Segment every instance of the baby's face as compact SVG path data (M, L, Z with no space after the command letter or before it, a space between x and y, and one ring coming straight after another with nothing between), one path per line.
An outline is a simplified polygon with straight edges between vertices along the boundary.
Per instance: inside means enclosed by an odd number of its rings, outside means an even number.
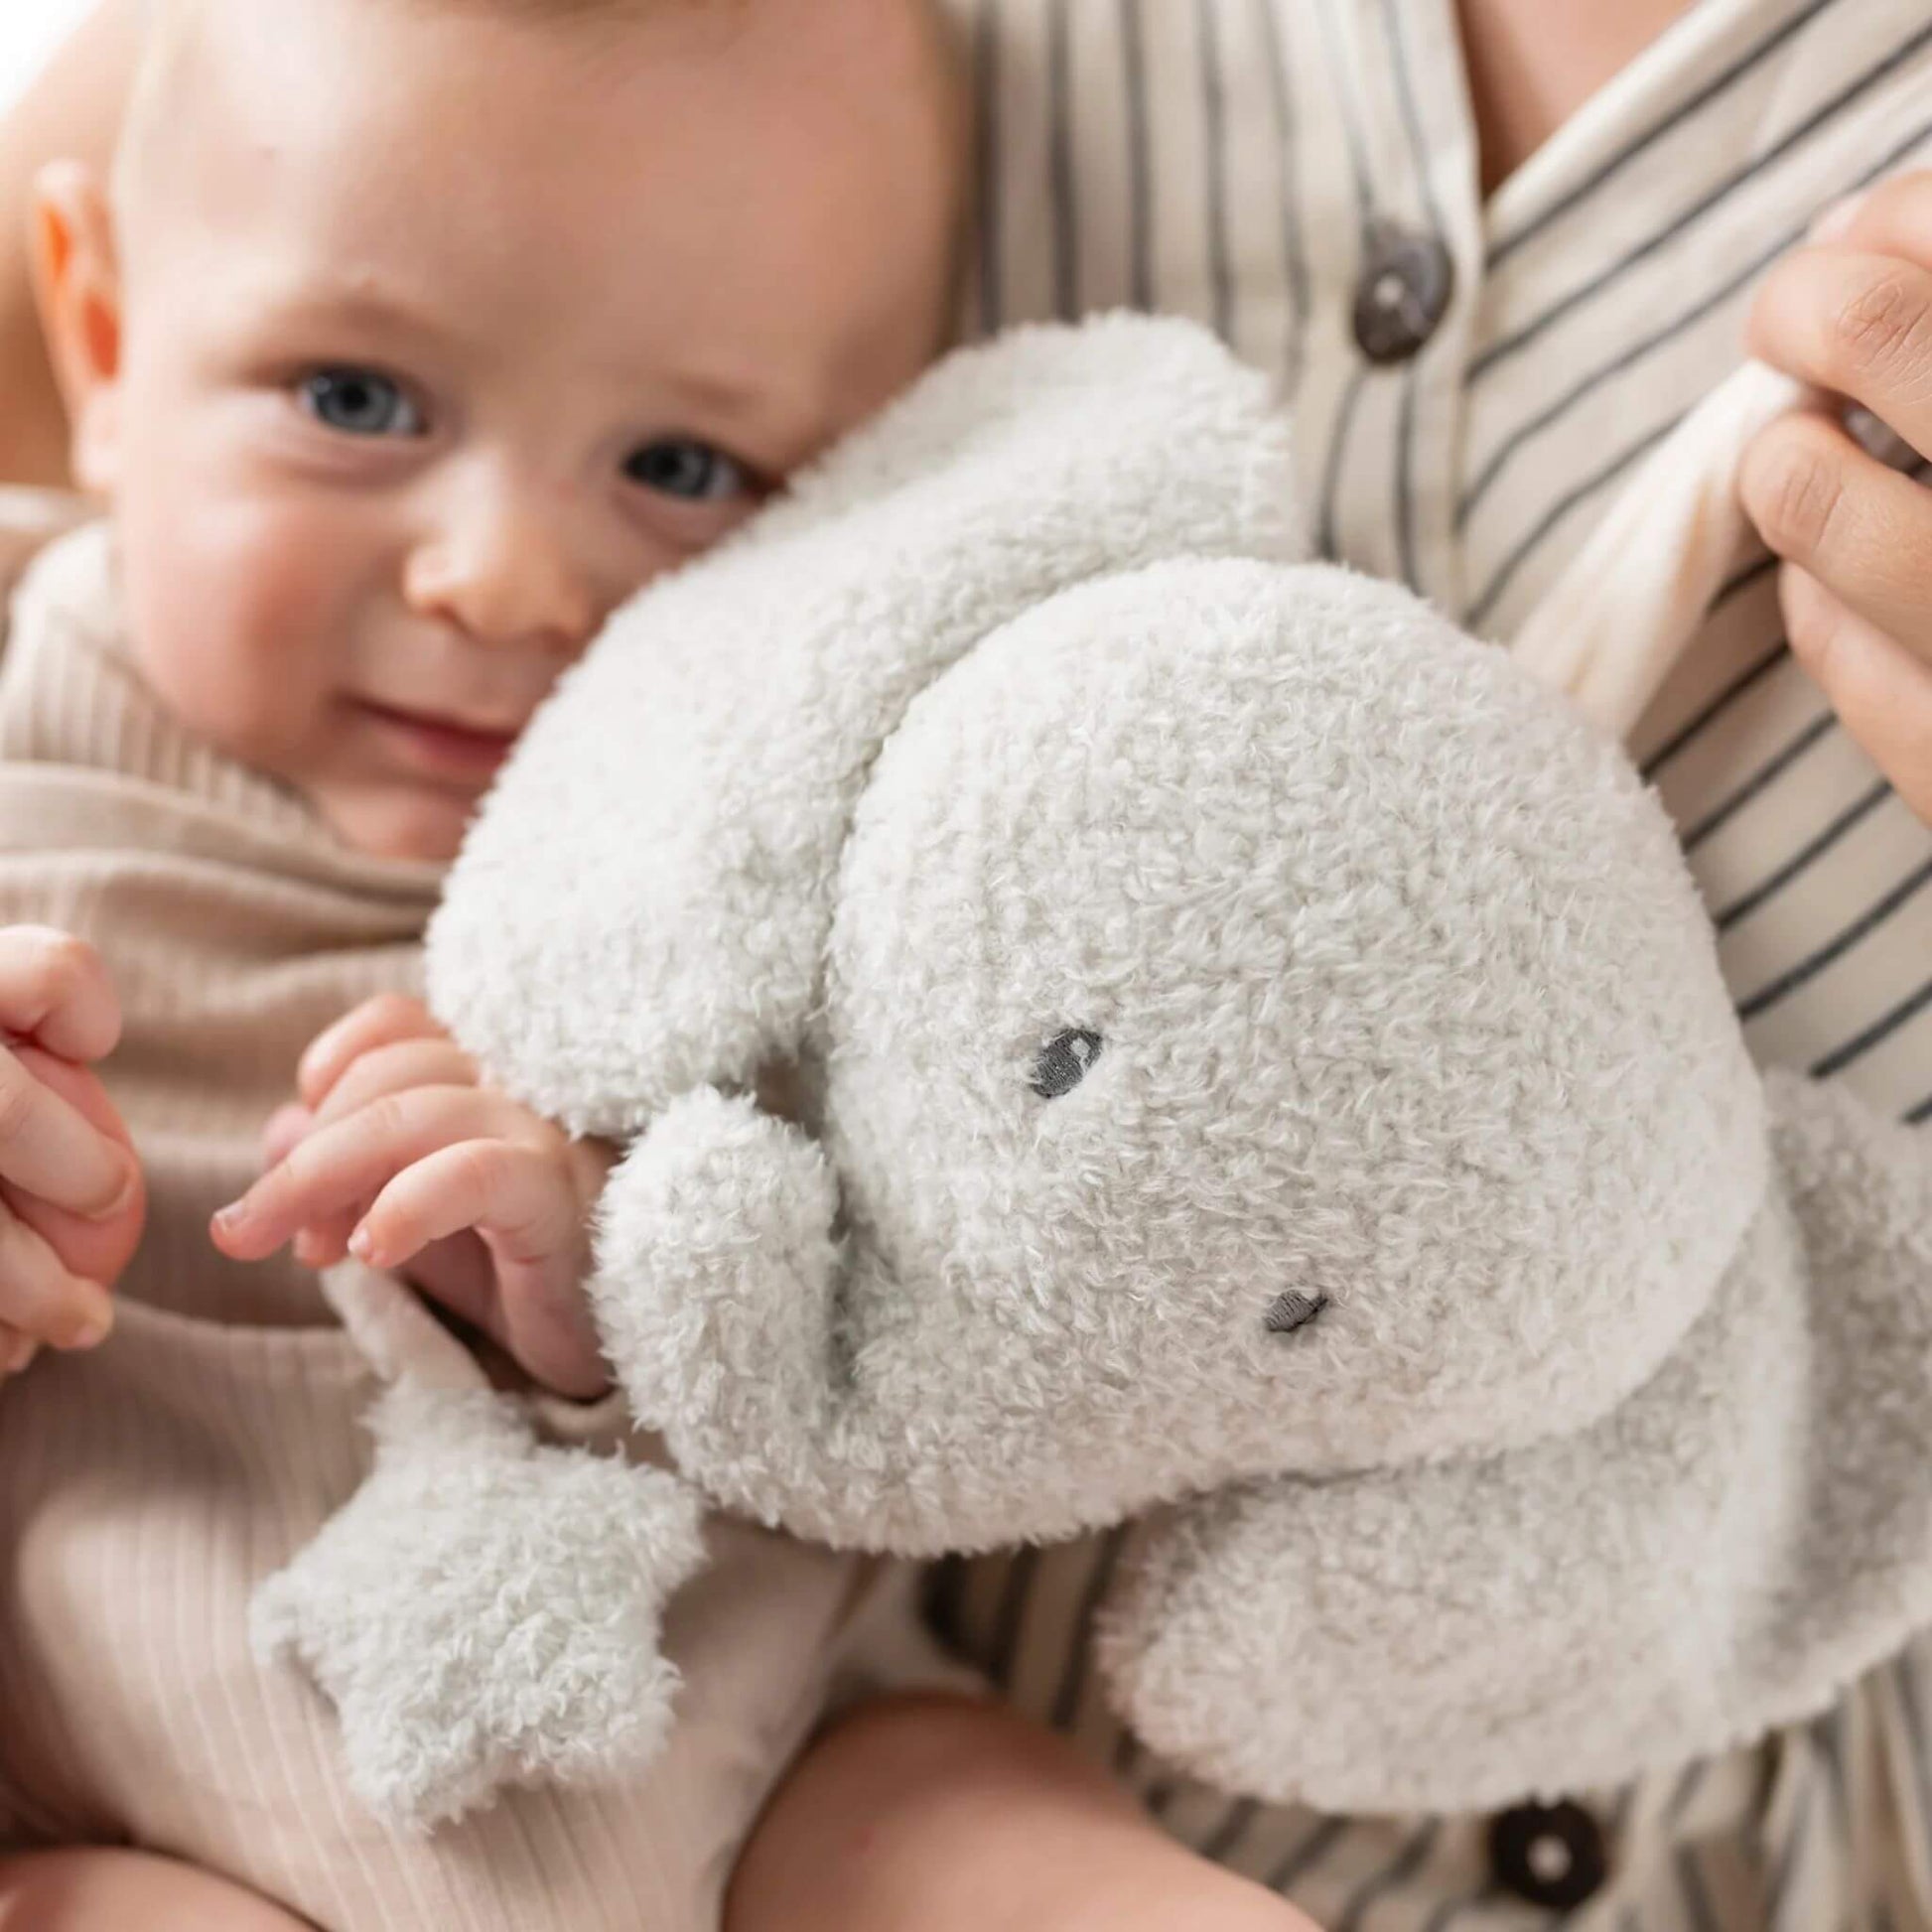
M528 23L490 9L385 0L210 0L166 84L169 100L117 210L117 343L81 346L101 367L77 397L82 475L112 495L130 632L145 676L190 729L310 797L347 843L386 856L442 860L529 715L620 600L737 525L778 481L901 387L933 353L944 327L951 204L947 131L918 30L897 0L755 0L735 5L666 5L641 23Z

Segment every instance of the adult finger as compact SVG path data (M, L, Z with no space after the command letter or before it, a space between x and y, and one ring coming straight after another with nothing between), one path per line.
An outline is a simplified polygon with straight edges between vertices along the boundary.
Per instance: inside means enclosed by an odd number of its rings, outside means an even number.
M61 1057L84 1063L104 1057L117 1044L121 1027L120 1007L111 979L95 948L74 935L45 926L0 927L0 1030L33 1039Z
M1770 425L1751 445L1740 468L1739 488L1744 506L1770 549L1827 587L1847 607L1920 655L1932 660L1932 490L1874 461L1839 426L1817 415L1799 414Z
M1831 209L1813 230L1815 242L1896 257L1932 268L1932 170L1919 169L1884 181Z
M1746 337L1754 353L1799 379L1863 405L1922 455L1932 455L1932 265L1840 242L1796 250L1770 270L1753 304Z
M298 1067L297 1084L300 1097L309 1108L320 1108L345 1070L362 1055L399 1040L443 1034L425 1005L415 997L391 993L377 996L363 1003L318 1035L304 1052Z
M1793 654L1821 686L1850 735L1865 750L1905 802L1922 819L1932 825L1932 665L1847 607L1816 579L1788 565L1783 575L1782 595Z

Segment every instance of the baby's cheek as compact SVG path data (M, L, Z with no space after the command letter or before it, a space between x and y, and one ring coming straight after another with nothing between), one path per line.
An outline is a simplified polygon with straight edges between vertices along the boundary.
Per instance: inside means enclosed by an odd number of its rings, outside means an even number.
M328 519L273 500L213 503L196 517L158 515L145 527L133 518L124 523L122 542L127 615L136 658L153 689L186 728L234 758L284 776L314 757L316 737L328 729L328 706L355 630L356 601L341 544L331 542Z

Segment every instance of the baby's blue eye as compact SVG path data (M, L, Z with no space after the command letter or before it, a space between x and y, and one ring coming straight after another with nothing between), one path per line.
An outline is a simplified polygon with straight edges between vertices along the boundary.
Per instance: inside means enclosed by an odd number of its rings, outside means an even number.
M373 371L349 367L320 369L303 380L301 394L305 407L320 423L343 434L361 437L411 437L423 434L424 425L421 414L393 380Z
M623 473L632 482L663 494L690 501L718 501L747 493L752 485L744 469L733 459L713 447L694 439L662 438L641 447L626 460Z

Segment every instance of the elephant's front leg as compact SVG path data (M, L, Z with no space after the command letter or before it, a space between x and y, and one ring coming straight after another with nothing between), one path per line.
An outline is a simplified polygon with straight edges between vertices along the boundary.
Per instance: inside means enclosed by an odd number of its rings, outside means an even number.
M1682 1762L1822 1707L1844 1679L1829 1640L1789 1615L1811 1500L1817 1362L1788 1215L1767 1209L1713 1308L1654 1380L1598 1425L1501 1454L1317 1481L1282 1478L1202 1499L1147 1526L1102 1630L1102 1665L1123 1715L1149 1745L1211 1782L1249 1795L1342 1811L1462 1811L1622 1780L1645 1768Z

